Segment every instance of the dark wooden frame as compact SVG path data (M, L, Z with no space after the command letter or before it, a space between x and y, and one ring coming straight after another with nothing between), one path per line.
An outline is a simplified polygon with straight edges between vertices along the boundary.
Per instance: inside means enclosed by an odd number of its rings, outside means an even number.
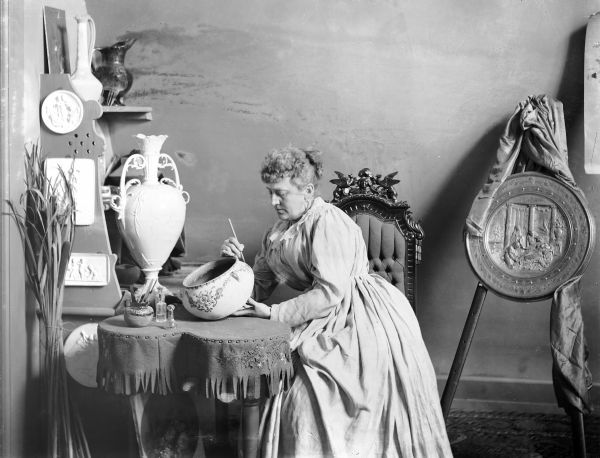
M48 6L44 6L43 12L44 18L45 43L46 53L46 57L48 73L53 74L65 74L69 75L71 71L68 41L68 37L66 23L65 10L55 8Z
M422 262L422 243L425 234L419 222L415 221L407 201L397 201L395 192L391 187L399 181L391 179L395 173L389 175L382 179L379 175L373 176L369 169L361 169L356 180L352 175L345 176L337 171L339 179L330 181L337 185L332 203L349 215L368 214L384 222L393 222L404 238L406 243L406 250L404 262L405 270L404 281L405 289L404 293L415 311L417 306L417 266Z

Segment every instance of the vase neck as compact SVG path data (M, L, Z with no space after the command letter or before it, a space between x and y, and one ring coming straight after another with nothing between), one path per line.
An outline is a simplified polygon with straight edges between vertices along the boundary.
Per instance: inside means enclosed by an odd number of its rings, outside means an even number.
M95 39L95 27L92 20L88 15L76 17L77 23L77 52L76 73L87 72L91 72L91 54Z
M146 161L146 164L144 172L144 183L153 184L158 183L158 170L160 151L153 148L148 149L142 152L142 153Z
M168 136L164 135L154 135L146 136L142 134L138 134L136 137L141 148L141 153L144 157L146 161L144 175L145 173L144 182L151 184L158 183L158 177L159 161L162 145Z

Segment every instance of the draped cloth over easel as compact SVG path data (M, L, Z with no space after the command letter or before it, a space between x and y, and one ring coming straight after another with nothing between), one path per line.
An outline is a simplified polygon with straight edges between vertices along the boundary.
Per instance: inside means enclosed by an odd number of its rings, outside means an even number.
M283 282L304 293L292 299L272 306L272 319L288 323L293 328L291 344L296 356L294 380L289 390L268 401L261 422L261 451L263 457L365 457L442 458L452 456L441 411L434 370L422 338L417 320L408 300L398 289L376 274L370 274L366 248L360 228L342 210L318 198L298 222L279 221L266 235L254 266L257 300L267 297L277 283Z
M546 95L531 96L519 103L509 120L500 139L495 162L491 169L487 180L474 201L466 221L466 231L473 237L483 237L483 225L487 217L495 195L501 185L511 174L533 169L549 173L576 192L586 202L583 192L577 187L568 165L568 155L562 103ZM579 275L558 286L553 297L550 325L550 338L553 360L553 379L555 391L559 405L566 408L571 406L584 413L588 412L590 408L589 390L591 386L591 374L587 365L587 356L581 312L581 292Z

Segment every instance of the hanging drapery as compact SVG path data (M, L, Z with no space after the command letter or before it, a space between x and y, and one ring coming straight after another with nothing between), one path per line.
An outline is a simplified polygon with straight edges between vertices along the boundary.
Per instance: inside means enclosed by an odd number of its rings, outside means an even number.
M489 220L490 211L495 204L494 200L501 186L511 175L532 170L553 176L577 195L587 214L587 200L576 184L568 165L568 155L562 103L546 95L530 96L519 103L508 121L500 140L495 160L486 182L474 200L466 222L467 240L482 238ZM590 411L589 390L591 386L591 375L587 363L587 354L581 312L582 295L580 286L581 274L589 257L586 253L577 274L565 281L561 280L554 291L550 320L550 339L553 361L553 383L559 406L569 410L573 408L585 413ZM589 221L591 240L588 250L593 249L593 221ZM527 300L515 293L511 298L518 300Z
M487 180L473 202L466 224L467 231L474 236L482 236L482 226L497 190L507 177L518 171L523 171L527 168L535 167L545 169L567 185L577 188L568 165L568 155L562 103L545 95L529 96L519 103L509 120L500 139L495 162L491 169Z

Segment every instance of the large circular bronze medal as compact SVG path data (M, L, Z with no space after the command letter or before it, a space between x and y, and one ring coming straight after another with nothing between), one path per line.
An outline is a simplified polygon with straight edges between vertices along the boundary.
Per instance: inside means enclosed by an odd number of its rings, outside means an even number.
M472 268L483 284L501 296L514 300L529 301L546 299L552 296L557 287L584 270L592 254L595 235L595 226L593 218L582 196L571 188L552 177L534 172L526 172L510 176L498 189L483 225L483 237L466 234L465 241L468 258Z

